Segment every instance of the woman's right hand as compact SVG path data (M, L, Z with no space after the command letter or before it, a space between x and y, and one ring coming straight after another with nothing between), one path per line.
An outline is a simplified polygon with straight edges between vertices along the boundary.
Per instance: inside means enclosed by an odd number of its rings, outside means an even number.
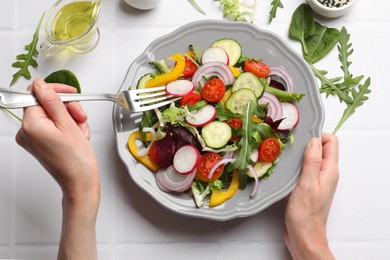
M87 116L78 102L71 102L64 104L60 99L56 92L64 92L71 93L75 92L75 88L61 84L47 84L41 79L35 79L29 88L34 93L41 106L28 107L24 109L24 114L22 122L22 126L16 136L17 143L33 155L47 170L59 184L63 191L65 197L73 198L84 194L99 193L99 177L97 163L94 151L89 141L90 132L87 120Z

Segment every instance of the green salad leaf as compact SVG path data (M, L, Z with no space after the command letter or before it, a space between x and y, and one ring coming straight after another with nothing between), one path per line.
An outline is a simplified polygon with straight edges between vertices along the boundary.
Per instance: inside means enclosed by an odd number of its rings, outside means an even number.
M325 93L327 97L331 95L335 95L339 98L340 102L346 105L343 115L333 132L334 135L350 116L355 112L356 108L362 106L368 99L367 95L372 91L368 89L372 81L369 76L362 85L360 82L365 78L364 74L354 77L350 71L350 67L351 63L350 58L353 52L352 45L350 42L350 36L344 26L341 30L333 28L329 28L315 21L313 13L308 4L301 4L293 14L289 30L291 37L301 42L302 48L302 54L312 70L321 83L320 92ZM337 44L338 56L342 68L343 76L331 77L327 76L327 70L319 69L313 65L327 55Z
M269 22L271 23L274 18L276 18L277 9L280 8L284 8L284 7L281 0L273 0L271 3L272 8L271 9L269 13Z
M29 66L32 66L33 68L37 68L38 66L36 59L39 53L37 50L37 45L39 37L39 31L45 14L43 14L37 27L32 39L31 43L25 46L25 50L27 50L27 54L20 54L16 56L17 61L12 64L12 67L16 68L20 68L19 69L13 76L13 78L10 84L11 87L15 82L16 82L18 78L22 76L27 79L31 79L31 74L29 70Z
M232 165L232 169L239 169L240 188L245 189L247 182L246 171L247 173L247 168L251 160L250 156L254 144L257 148L257 141L253 139L253 133L256 132L259 134L261 139L264 140L271 137L279 139L279 135L272 129L272 127L265 123L254 123L251 118L252 118L253 111L256 106L255 102L250 101L247 106L242 119L243 124L241 134L241 138L239 142L240 151L236 159Z
M253 0L252 3L247 3L246 1L232 0L214 0L216 1L222 6L223 10L224 17L225 17L230 20L235 21L239 21L252 22L253 18L254 15L256 10L257 0Z
M60 83L68 85L73 87L77 89L77 93L81 93L81 88L79 82L77 78L73 72L69 70L60 70L56 71L47 76L44 80L47 83Z

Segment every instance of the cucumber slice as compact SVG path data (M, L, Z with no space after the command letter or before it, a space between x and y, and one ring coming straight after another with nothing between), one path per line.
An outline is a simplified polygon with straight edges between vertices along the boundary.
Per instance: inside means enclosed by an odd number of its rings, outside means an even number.
M160 74L158 73L154 72L152 73L148 73L141 77L138 81L136 89L142 89L146 88L146 82L151 79Z
M271 168L273 165L273 163L271 162L259 162L254 165L254 169L257 174L257 177L260 178L264 176ZM250 170L248 170L247 173L248 177L255 178Z
M245 88L241 88L243 89L240 89L235 92L233 92L226 102L226 108L230 110L231 112L239 114L243 114L246 108L247 108L247 104L251 101L257 102L257 99L255 94L251 89Z
M202 138L203 138L207 146L213 148L220 148L226 145L232 136L232 131L230 126L226 123L224 122L214 121L204 126L201 131Z
M252 90L258 99L263 93L264 89L264 87L262 83L257 76L250 72L244 72L237 78L233 85L232 90L234 92L240 89L246 88Z
M238 61L241 57L242 53L242 48L240 44L235 40L230 38L224 38L213 42L211 46L217 46L225 50L227 53L229 57L229 64L230 66L234 66Z

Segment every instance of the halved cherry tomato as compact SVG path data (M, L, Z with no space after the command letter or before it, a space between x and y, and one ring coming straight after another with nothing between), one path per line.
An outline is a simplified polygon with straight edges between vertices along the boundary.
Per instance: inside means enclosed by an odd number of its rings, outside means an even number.
M235 129L240 128L242 128L243 124L242 120L238 118L234 118L230 120L225 120L225 122L231 126L231 127ZM229 142L234 142L240 140L241 136L235 136L233 135L229 140Z
M216 153L209 152L202 155L197 170L196 177L200 180L206 182L211 182L219 178L222 174L224 169L224 165L223 164L218 167L213 174L213 175L209 180L208 176L211 169L218 161L222 160L222 156Z
M234 118L230 120L226 120L225 122L231 126L233 128L242 128L243 124L242 120L238 118Z
M254 74L258 77L264 77L268 76L271 70L270 69L268 66L268 65L261 61L258 61L253 59L249 59L245 61L244 66L246 72L250 72Z
M197 70L197 66L191 59L186 56L184 56L185 62L185 68L183 72L183 76L186 78L192 77L196 70Z
M149 152L148 154L150 158L153 162L157 164L157 156L156 141L154 141L151 145L150 149L149 147Z
M202 89L202 96L206 101L211 102L217 102L221 100L224 96L225 92L225 86L224 82L220 79L216 78L212 78L206 82Z
M280 152L281 148L279 141L275 138L267 138L261 143L258 152L260 162L261 161L267 162L271 162L275 160L278 156Z
M192 92L182 97L180 101L180 106L190 105L194 105L197 102L202 100L202 96L198 93L196 92Z

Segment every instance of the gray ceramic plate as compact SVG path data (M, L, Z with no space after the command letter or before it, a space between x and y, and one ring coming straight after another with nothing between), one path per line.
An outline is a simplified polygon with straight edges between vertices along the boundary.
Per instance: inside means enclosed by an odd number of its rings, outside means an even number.
M295 143L284 149L279 162L273 173L268 180L260 182L260 189L256 197L251 199L249 195L253 187L249 185L246 190L241 190L230 200L224 204L214 208L205 207L197 208L188 193L178 194L165 193L158 188L155 181L155 175L134 159L127 148L127 139L130 133L137 129L141 114L135 114L131 115L117 106L114 107L113 117L119 155L125 164L133 181L163 206L173 211L184 215L221 221L242 217L250 216L260 212L269 206L287 196L294 187L300 174L301 162L304 150L309 139L315 136L320 136L324 119L324 112L315 77L300 55L293 50L284 40L274 33L259 28L249 23L231 22L215 20L206 20L188 24L152 42L146 49L131 65L122 85L121 90L136 86L138 79L143 75L152 71L149 61L165 59L174 53L179 52L183 53L187 51L190 43L201 49L207 48L215 40L222 38L234 38L241 43L244 55L263 59L267 64L281 66L292 76L295 91L307 94L298 105L301 114L299 124L295 129Z

